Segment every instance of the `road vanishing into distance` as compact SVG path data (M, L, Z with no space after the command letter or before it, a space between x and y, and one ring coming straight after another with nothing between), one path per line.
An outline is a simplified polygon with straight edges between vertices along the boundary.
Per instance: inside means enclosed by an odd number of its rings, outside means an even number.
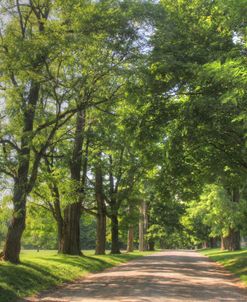
M239 302L243 301L247 302L247 289L242 285L238 279L233 276L218 264L214 263L206 257L194 251L171 250L157 253L137 259L121 265L80 279L74 282L60 287L52 291L45 292L34 298L29 298L21 301L44 302L112 302L116 301L125 302L157 302L202 301L219 301L226 302L234 301Z

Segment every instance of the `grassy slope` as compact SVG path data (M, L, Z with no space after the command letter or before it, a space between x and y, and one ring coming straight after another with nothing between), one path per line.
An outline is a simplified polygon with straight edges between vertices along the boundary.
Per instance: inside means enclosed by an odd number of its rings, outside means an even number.
M244 249L240 251L233 251L235 252L227 251L222 251L219 249L206 249L199 251L203 254L207 256L213 260L218 262L224 265L224 267L237 276L247 285L247 249Z
M148 254L148 252L141 253L137 252L128 254L114 255L94 256L92 251L84 253L87 257L69 256L58 255L55 251L42 251L38 252L30 251L25 251L21 255L22 264L16 266L9 263L0 262L0 302L10 302L14 301L19 297L29 296L40 291L62 283L62 282L69 281L86 274L90 272L96 272L130 260Z

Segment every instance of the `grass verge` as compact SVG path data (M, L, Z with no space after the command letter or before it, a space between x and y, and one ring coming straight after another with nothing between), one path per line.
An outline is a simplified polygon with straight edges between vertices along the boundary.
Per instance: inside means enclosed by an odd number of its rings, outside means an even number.
M93 255L93 252L84 252L85 257L59 255L54 251L42 251L38 252L30 251L23 251L21 257L22 263L18 266L8 263L0 262L0 302L12 302L21 297L29 296L67 281L69 281L85 275L91 272L96 272L128 261L152 253L150 252L141 252L125 253L118 255L109 255L97 256Z
M213 260L220 263L228 270L240 278L247 287L247 249L243 249L240 251L223 251L219 249L203 249L205 250L200 250L201 253L207 256Z

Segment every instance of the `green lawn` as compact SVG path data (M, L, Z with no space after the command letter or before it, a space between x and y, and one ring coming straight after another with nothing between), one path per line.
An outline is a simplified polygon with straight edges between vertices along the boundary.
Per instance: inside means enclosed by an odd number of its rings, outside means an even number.
M42 251L38 252L34 251L24 251L21 255L22 264L16 266L9 263L0 262L0 302L10 302L14 301L19 297L29 296L40 291L84 275L90 272L94 272L102 270L136 258L145 255L150 254L150 252L137 252L126 254L114 255L94 256L93 251L85 252L84 257L59 255L54 251Z
M237 276L247 285L247 250L246 248L239 251L233 251L235 252L227 251L222 251L219 249L206 249L199 251L203 254L207 256L213 260L222 264L226 267L226 269L233 273Z

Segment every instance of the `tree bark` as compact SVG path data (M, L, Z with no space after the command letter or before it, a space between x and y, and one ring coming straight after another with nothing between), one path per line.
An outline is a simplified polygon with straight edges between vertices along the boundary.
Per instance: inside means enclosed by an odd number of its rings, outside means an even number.
M54 214L57 224L57 229L58 247L58 253L61 253L62 251L64 235L63 233L64 227L64 220L62 216L60 201L60 196L58 188L56 185L53 185L54 206Z
M144 213L143 211L144 217L144 250L147 251L148 249L148 242L146 238L148 227L148 207L146 202L144 200L143 207L144 207L143 209Z
M224 238L225 237L221 236L221 250L225 250L226 248L225 247Z
M21 239L23 232L25 228L26 210L26 202L27 196L30 192L32 188L29 185L29 174L30 158L33 126L34 122L36 107L38 101L40 85L33 81L31 85L23 118L23 128L22 133L20 150L18 154L18 165L17 176L14 182L13 204L14 206L12 220L8 229L7 235L3 251L3 257L2 257L5 261L9 261L13 263L19 263L20 261L19 257L21 246Z
M71 162L70 163L71 179L75 185L75 196L71 203L64 208L64 213L63 238L62 242L61 251L63 254L76 255L82 255L80 245L80 228L81 206L81 196L82 192L81 183L82 157L82 150L84 134L85 120L85 111L81 110L77 112L76 128L74 144Z
M145 237L145 236L147 232L148 224L147 207L147 203L144 201L143 201L140 206L140 210L139 227L139 251L144 251L148 250L148 243Z
M103 255L105 254L106 236L106 215L103 213L98 213L96 219L96 247L95 254L98 255Z
M143 221L143 217L144 216L140 215L139 222L139 251L144 251L144 230Z
M221 245L221 249L223 250L227 250L232 251L239 250L241 249L240 242L240 232L241 231L237 230L230 229L229 232L228 236L222 238Z
M99 161L96 166L95 171L95 192L97 205L96 226L96 248L95 253L96 255L105 254L106 232L106 208L103 191L103 180L101 167L100 162L100 153L99 155Z
M21 188L19 184L15 183L14 194L13 199L14 209L11 223L8 229L7 235L3 252L3 260L12 262L12 263L16 264L20 262L19 256L21 248L21 239L23 232L25 228L26 208L26 194Z
M118 211L114 209L111 215L111 238L112 242L111 249L111 254L120 254L119 239L119 228L118 215Z
M109 201L110 206L110 210L111 228L111 254L120 254L119 239L119 232L118 215L118 211L119 207L118 202L116 198L116 193L117 195L118 191L119 178L114 186L113 170L112 172L113 166L113 160L111 154L109 158L110 162L110 172L109 176L110 186L110 203Z
M241 241L240 230L236 229L229 228L228 236L224 237L221 241L221 248L224 250L228 250L233 251L242 249L241 248ZM240 201L240 192L238 187L234 187L230 192L232 202L237 203Z
M63 234L63 239L61 242L62 246L61 249L61 253L65 254L74 255L82 255L80 245L80 227L81 207L81 203L76 202L72 204L71 204L65 208L64 213L64 222L63 231L62 236Z
M128 233L128 237L127 248L127 252L133 252L134 250L134 227L132 224L129 226Z

